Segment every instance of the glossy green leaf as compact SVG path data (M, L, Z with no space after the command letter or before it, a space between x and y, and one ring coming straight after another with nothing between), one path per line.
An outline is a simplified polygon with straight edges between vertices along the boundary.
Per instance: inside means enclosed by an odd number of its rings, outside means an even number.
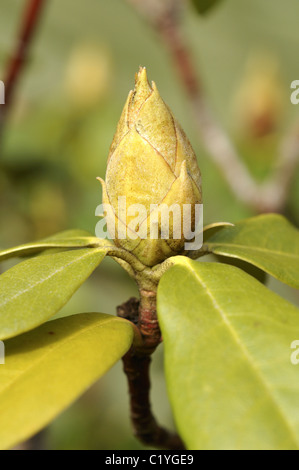
M226 227L214 235L206 242L206 246L210 252L220 255L241 259L250 263L270 274L279 280L295 288L299 288L299 231L294 227L282 216L275 214L268 214L259 216L239 222L233 227Z
M129 349L133 340L133 329L130 323L125 320L105 314L88 313L51 321L28 333L9 340L5 342L5 365L0 365L0 449L7 449L28 438L44 427L100 377L108 371Z
M6 339L27 331L41 324L54 315L61 309L75 292L91 274L104 258L106 252L100 248L85 248L87 249L76 250L42 256L24 261L10 269L0 276L0 339Z
M207 13L219 3L220 3L221 0L191 0L192 3L199 14L205 14Z
M237 258L233 258L215 255L216 260L221 263L229 264L230 265L235 266L244 271L248 274L254 277L260 282L264 284L266 283L268 277L266 273L262 270L253 265L242 260Z
M238 268L224 264L195 262L183 257L175 257L176 265L167 271L161 279L158 290L158 314L164 340L167 387L178 429L181 436L189 449L299 449L299 367L291 364L292 342L299 339L299 310Z
M68 230L44 239L42 240L26 244L0 251L0 261L3 261L9 258L33 255L48 249L71 248L79 248L96 246L109 243L107 240L101 240L85 231L77 229L79 230Z
M216 223L210 224L208 225L203 228L203 242L206 243L208 239L209 239L214 235L226 227L232 227L235 225L227 222L218 222L220 223Z

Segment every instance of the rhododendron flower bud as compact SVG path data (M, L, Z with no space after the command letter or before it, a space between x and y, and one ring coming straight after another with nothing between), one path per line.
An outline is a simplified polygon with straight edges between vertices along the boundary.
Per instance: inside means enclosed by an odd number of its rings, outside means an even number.
M115 244L131 252L147 266L153 266L170 256L183 253L185 240L183 228L183 206L188 205L191 209L191 225L194 230L195 216L195 206L201 203L201 175L194 152L188 139L171 112L160 96L155 83L149 84L145 68L141 68L136 76L135 89L130 92L119 122L109 153L106 176L106 181L101 180L103 191L103 201L105 205L107 226L110 236L113 231ZM162 213L165 208L171 210L166 224ZM161 239L161 234L168 232L167 236ZM153 238L153 233L159 236Z

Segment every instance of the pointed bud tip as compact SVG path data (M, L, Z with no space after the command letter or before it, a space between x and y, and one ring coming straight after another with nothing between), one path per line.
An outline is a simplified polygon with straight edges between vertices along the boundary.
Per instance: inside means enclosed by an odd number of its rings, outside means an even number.
M127 121L130 127L134 124L137 118L140 109L142 105L149 97L152 93L152 88L151 88L147 78L146 67L140 67L139 72L135 76L135 86L134 90L130 94L127 102L128 104L128 108Z
M135 73L135 83L139 80L144 80L148 81L147 76L147 74L146 67L140 66L138 72Z
M139 90L149 91L151 92L152 91L148 80L147 75L146 67L142 67L142 65L139 69L139 70L135 75L135 90L136 92Z
M180 174L179 173L179 178L184 181L190 177L187 166L187 162L188 161L184 160L181 165Z

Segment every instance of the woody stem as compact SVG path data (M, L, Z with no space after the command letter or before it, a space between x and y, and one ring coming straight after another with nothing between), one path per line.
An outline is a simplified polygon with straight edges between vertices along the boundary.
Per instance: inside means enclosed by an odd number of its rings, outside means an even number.
M133 298L117 308L117 315L132 322L139 328L142 338L142 344L137 347L133 346L130 350L123 358L123 363L124 371L127 377L129 390L130 399L131 419L135 436L144 444L150 446L174 450L179 450L184 449L184 445L178 435L169 432L159 425L152 413L150 399L150 371L151 355L162 340L156 312L156 292L140 289L140 301Z
M138 321L137 325L140 331L143 341L143 348L141 352L146 355L152 354L160 343L161 341L161 334L159 325L157 317L156 304L157 298L157 294L156 289L154 290L140 289L140 299L139 306Z

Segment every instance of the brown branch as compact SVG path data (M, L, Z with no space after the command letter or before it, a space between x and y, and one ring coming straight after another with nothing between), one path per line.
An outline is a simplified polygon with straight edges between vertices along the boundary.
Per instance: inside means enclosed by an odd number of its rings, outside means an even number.
M28 0L24 12L20 27L17 44L14 52L8 64L4 82L5 84L5 106L1 107L0 124L0 132L1 134L7 116L14 98L16 88L27 60L30 46L35 32L41 16L42 8L44 7L46 0Z
M237 198L245 204L258 212L279 212L284 208L296 168L299 162L299 125L294 128L281 145L281 152L272 173L266 181L260 184L252 176L226 133L219 124L213 115L204 96L201 84L191 54L183 36L180 23L180 12L177 0L169 0L163 10L157 8L154 0L127 0L136 7L158 32L170 53L191 104L194 114L196 123L204 145L213 161L221 171L229 186Z
M299 162L299 123L296 123L289 133L281 143L280 153L274 168L272 176L269 180L264 183L263 188L265 195L265 199L271 200L274 207L276 206L278 210L283 208L287 201L289 190L294 179L296 169Z
M173 450L183 450L184 446L179 436L166 430L158 424L151 411L150 394L150 373L151 354L156 348L161 340L161 336L158 324L155 308L156 298L154 294L142 292L140 303L137 299L133 298L116 309L118 316L125 318L139 327L143 340L143 344L137 348L132 347L130 351L123 357L123 363L124 371L127 377L129 390L130 400L131 420L133 427L135 436L143 443L149 446Z
M138 352L149 356L153 353L157 347L161 342L161 333L157 317L156 304L157 299L156 296L156 291L141 289L140 294L141 298L139 306L138 322L137 325L140 331L143 341L143 350Z

